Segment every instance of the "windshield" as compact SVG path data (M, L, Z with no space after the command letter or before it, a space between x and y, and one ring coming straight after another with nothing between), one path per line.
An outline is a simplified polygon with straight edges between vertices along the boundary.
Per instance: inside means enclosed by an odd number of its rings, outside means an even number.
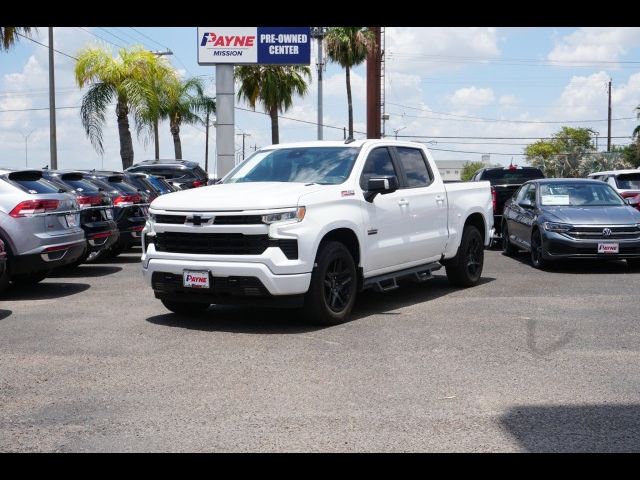
M616 183L618 188L621 189L636 190L640 190L640 172L638 173L622 174L615 177Z
M327 184L341 184L348 178L360 148L348 147L299 147L260 151L254 154L234 169L223 179L222 183L259 182L293 182Z
M540 184L540 197L541 205L546 206L622 206L626 205L622 198L608 184L574 183Z
M491 169L484 171L480 179L480 180L489 181L491 185L511 184L523 184L529 180L545 178L541 170L535 168L519 169L511 169L507 168Z

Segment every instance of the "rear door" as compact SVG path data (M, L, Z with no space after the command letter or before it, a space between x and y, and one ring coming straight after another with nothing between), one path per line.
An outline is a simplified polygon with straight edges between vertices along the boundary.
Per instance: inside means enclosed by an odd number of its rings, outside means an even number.
M405 203L402 212L405 219L403 226L405 237L409 243L409 261L432 261L440 259L448 238L447 219L447 205L443 183L436 180L421 149L409 147L394 147L393 150L397 158L402 171L403 178L400 201Z

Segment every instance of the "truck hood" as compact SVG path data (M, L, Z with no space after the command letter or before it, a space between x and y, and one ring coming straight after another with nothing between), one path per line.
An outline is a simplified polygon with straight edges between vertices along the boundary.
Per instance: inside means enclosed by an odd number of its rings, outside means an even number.
M327 187L322 185L298 183L274 182L248 182L243 183L219 184L170 193L158 197L151 203L150 207L156 209L174 211L233 211L254 210L296 207L301 195L314 192Z

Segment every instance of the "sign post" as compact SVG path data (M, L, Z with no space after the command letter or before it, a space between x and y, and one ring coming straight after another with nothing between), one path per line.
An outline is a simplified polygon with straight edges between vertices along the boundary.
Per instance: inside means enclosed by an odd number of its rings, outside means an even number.
M234 65L250 64L275 65L310 64L311 44L310 27L197 27L198 45L198 64L203 65L216 65L216 114L217 122L216 131L217 165L215 175L220 178L228 173L235 166L235 98Z

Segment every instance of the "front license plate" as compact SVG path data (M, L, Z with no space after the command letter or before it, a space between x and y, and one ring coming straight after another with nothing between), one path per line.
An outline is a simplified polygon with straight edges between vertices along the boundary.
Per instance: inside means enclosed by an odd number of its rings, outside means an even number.
M73 214L66 214L65 217L67 225L69 228L78 226L77 225L76 220L76 216Z
M183 283L184 287L189 288L210 288L209 279L209 271L183 271Z
M615 254L619 253L619 244L617 243L599 243L598 246L598 253L601 254Z

